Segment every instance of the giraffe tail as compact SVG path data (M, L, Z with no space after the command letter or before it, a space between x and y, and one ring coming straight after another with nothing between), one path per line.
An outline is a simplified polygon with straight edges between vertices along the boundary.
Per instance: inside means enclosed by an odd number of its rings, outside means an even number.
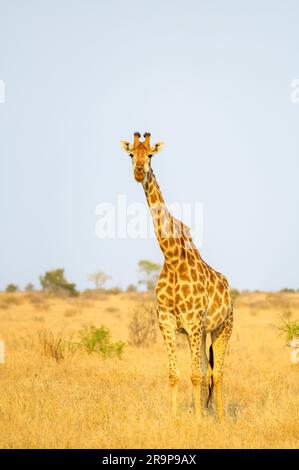
M212 370L214 366L214 361L213 348L211 343L209 350L209 363L210 375L209 373L210 382L208 386L208 390L207 407L208 407L210 403L212 396L213 388L214 386L213 381Z

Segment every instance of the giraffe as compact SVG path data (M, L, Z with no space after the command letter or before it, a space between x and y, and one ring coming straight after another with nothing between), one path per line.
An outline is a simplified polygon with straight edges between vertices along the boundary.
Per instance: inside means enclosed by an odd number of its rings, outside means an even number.
M201 417L204 405L208 408L214 391L216 400L217 413L219 420L223 421L223 409L221 391L224 358L227 345L231 334L233 323L233 310L228 281L224 275L216 271L204 261L194 244L188 227L169 213L151 166L151 157L159 152L163 146L163 142L159 142L154 145L150 143L150 133L144 133L144 141L140 141L141 134L135 131L133 143L126 141L121 141L121 145L124 151L131 156L135 181L142 184L153 222L156 237L164 256L164 263L156 287L156 306L158 322L168 352L169 362L169 378L171 393L172 412L176 416L177 406L177 392L179 380L179 373L176 354L176 333L181 332L187 335L191 353L191 379L195 401L195 412L197 417ZM211 337L211 344L208 357L206 351L206 338L209 333Z

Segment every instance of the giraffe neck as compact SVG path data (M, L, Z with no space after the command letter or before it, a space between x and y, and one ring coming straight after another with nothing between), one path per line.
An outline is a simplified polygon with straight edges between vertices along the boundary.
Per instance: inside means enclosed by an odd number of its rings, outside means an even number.
M174 263L186 255L186 251L192 241L189 229L180 221L171 215L166 206L160 189L155 176L151 169L143 186L151 214L157 239L165 258L166 263L170 264Z

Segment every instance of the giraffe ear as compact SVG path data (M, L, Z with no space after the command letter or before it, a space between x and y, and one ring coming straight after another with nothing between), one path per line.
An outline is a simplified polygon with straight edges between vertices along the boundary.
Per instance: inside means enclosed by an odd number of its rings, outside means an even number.
M127 141L121 141L120 143L122 148L126 153L130 154L132 152L133 146Z
M158 142L152 147L151 148L151 152L153 155L156 154L161 151L164 145L164 143L162 142Z

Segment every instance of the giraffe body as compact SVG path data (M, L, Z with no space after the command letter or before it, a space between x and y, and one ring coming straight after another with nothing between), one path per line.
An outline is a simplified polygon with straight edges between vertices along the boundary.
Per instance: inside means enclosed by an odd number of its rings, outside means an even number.
M233 311L228 282L225 276L211 268L201 257L192 240L190 229L169 213L150 165L150 156L159 151L160 143L151 148L149 141L150 134L145 134L145 142L138 141L140 136L137 132L134 136L134 142L132 146L127 142L122 142L123 148L132 156L135 180L142 182L146 197L152 217L157 240L164 255L165 261L156 287L157 309L158 322L168 351L169 359L169 376L172 393L172 409L176 413L176 401L179 376L176 355L176 332L183 332L187 334L191 352L191 379L194 391L196 410L198 416L203 404L209 404L213 388L215 388L218 416L222 419L222 408L221 387L223 372L223 363L226 347L232 330L233 318ZM209 360L206 353L206 335L211 333L212 347Z

